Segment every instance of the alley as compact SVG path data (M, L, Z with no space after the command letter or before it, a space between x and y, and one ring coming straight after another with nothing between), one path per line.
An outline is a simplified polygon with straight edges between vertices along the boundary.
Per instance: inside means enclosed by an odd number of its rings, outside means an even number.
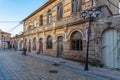
M82 75L76 72L76 73L74 72L60 67L59 65L51 64L48 62L44 62L30 56L25 56L18 52L8 50L4 51L0 50L0 80L101 80L101 79L93 77L94 76L88 76Z

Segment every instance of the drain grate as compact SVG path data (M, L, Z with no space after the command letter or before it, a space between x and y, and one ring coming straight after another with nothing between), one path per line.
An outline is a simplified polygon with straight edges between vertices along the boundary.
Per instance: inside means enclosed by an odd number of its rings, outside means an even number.
M58 73L58 71L56 70L50 70L49 73Z
M57 63L55 63L51 65L55 66L59 66L61 65Z

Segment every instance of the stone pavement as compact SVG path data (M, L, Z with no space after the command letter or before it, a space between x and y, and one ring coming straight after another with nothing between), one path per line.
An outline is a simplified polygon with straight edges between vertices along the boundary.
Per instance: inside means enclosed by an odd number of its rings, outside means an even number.
M4 51L0 51L0 80L110 80L103 77L100 77L95 75L84 72L72 67L72 68L68 66L64 65L61 65L61 64L68 64L62 61L65 61L61 59L60 58L59 62L56 57L56 59L53 59L55 58L39 55L34 54L32 55L28 54L28 56L25 56L21 54L18 54L21 52L10 51L12 50L8 50ZM60 63L61 63L60 65L56 64L54 63L57 62L57 61ZM39 57L41 56L42 58ZM54 60L55 62L53 62ZM72 65L74 65L73 63Z
M3 65L0 64L0 80L11 80L10 76L6 70Z
M111 80L120 80L120 71L113 70L106 68L93 67L89 65L89 71L84 71L84 65L80 64L80 63L68 60L63 59L61 58L57 58L53 57L40 54L39 55L34 53L27 53L28 55L33 57L36 58L41 59L39 60L46 61L52 63L56 63L62 66L63 67L73 71L82 73L83 74L89 76L87 75L91 76L92 75L99 76L107 78Z

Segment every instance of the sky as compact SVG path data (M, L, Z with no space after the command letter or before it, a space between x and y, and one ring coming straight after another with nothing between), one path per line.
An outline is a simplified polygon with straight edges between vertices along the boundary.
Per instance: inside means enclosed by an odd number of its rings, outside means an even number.
M17 27L18 28L12 29L12 28L16 26L24 19L37 9L41 6L46 2L49 0L0 0L0 29L7 32L11 33L13 37L16 33L17 34L22 31L23 31L23 26L22 24Z

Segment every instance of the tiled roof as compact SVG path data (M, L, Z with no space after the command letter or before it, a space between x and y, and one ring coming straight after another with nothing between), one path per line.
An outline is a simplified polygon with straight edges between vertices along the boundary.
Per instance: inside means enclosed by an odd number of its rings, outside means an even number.
M3 30L0 30L0 34L3 34L1 33L6 34L10 34L10 33L2 31Z

